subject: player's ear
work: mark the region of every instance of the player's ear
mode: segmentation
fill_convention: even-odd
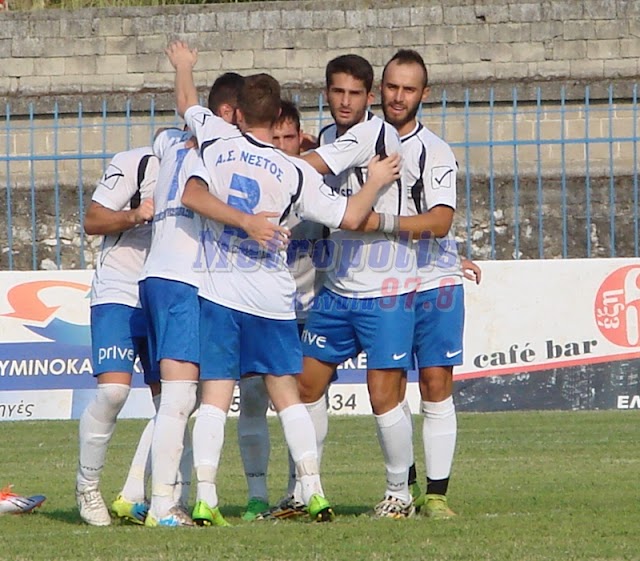
[[[426,102],[430,94],[430,88],[429,86],[425,86],[423,90],[423,91],[421,99],[422,102]]]
[[[367,95],[367,105],[369,106],[373,105],[373,104],[375,100],[375,95],[373,91],[369,91]]]

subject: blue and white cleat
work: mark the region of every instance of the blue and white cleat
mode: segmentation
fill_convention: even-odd
[[[144,524],[147,527],[194,527],[195,525],[191,517],[183,509],[178,506],[174,506],[169,511],[167,515],[157,520],[151,513],[147,514]]]
[[[36,495],[29,497],[21,496],[16,494],[11,491],[11,486],[8,486],[0,490],[0,515],[5,514],[24,514],[32,512],[35,509],[43,504],[46,499],[43,495]]]

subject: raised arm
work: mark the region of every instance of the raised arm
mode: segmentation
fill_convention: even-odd
[[[197,61],[197,49],[190,49],[187,43],[182,41],[177,40],[170,43],[165,51],[172,65],[176,71],[175,82],[175,88],[176,106],[178,114],[183,118],[186,111],[191,107],[198,104],[198,100],[197,91],[193,79],[193,68]]]

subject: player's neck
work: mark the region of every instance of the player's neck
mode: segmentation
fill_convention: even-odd
[[[257,126],[255,127],[248,127],[245,131],[245,133],[250,134],[258,140],[269,144],[273,144],[273,130],[268,127],[261,127]]]
[[[414,118],[396,129],[400,137],[403,137],[409,134],[416,128],[417,124],[417,120]]]

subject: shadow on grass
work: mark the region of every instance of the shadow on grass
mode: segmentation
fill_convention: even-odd
[[[80,526],[85,525],[81,518],[77,509],[61,510],[51,510],[41,511],[37,514],[58,522],[62,522],[68,524],[76,525]]]

